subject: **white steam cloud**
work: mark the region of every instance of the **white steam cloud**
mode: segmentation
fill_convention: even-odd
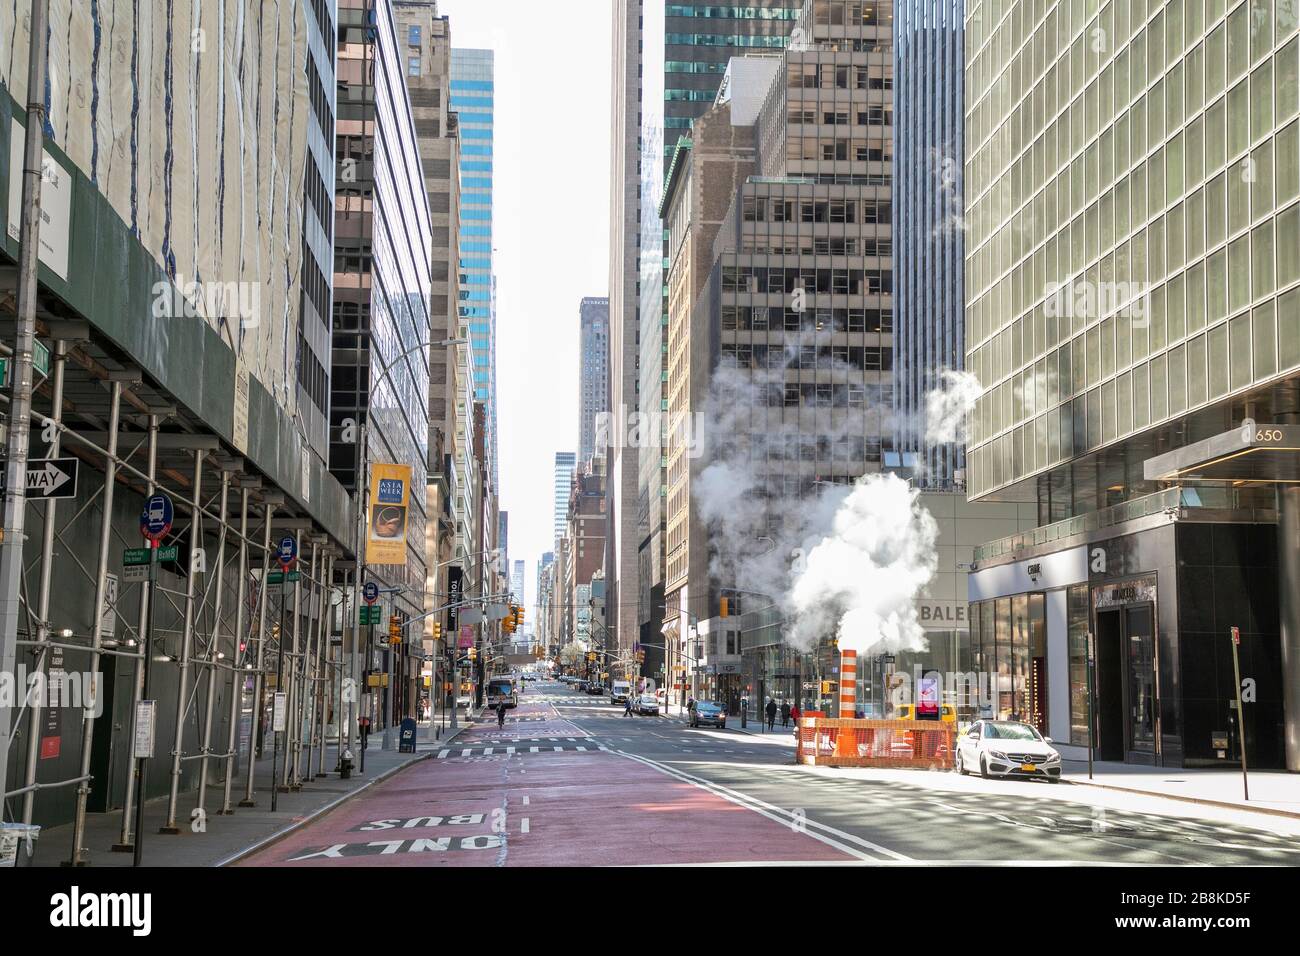
[[[917,616],[916,601],[924,592],[936,570],[937,523],[918,501],[918,493],[896,475],[886,473],[864,476],[840,502],[827,535],[810,549],[801,569],[797,570],[787,603],[795,615],[794,642],[804,647],[819,636],[835,632],[841,650],[852,649],[860,653],[923,649],[927,643]]]
[[[925,440],[932,445],[966,441],[966,418],[973,409],[982,389],[979,381],[973,373],[945,368],[940,374],[940,386],[926,394],[926,423]]]
[[[691,479],[691,500],[706,527],[711,548],[710,573],[719,585],[768,595],[790,623],[785,638],[804,651],[820,638],[837,636],[843,648],[917,649],[924,646],[924,633],[918,622],[915,604],[935,572],[937,527],[907,482],[891,474],[871,474],[850,485],[817,481],[800,462],[823,457],[806,453],[809,441],[825,447],[879,433],[888,409],[805,408],[798,422],[789,422],[783,404],[785,368],[743,369],[725,360],[716,370],[704,412],[704,466]],[[782,478],[803,473],[802,487],[783,485]],[[749,608],[761,607],[761,600],[745,600]]]

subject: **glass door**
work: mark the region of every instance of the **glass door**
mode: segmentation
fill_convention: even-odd
[[[1152,605],[1131,606],[1125,610],[1125,631],[1127,655],[1127,723],[1129,751],[1153,754],[1155,750],[1155,667]]]

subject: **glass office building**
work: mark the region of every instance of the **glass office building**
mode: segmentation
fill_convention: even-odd
[[[639,261],[639,412],[662,416],[668,412],[667,300],[665,278],[667,255],[660,209],[668,165],[679,137],[689,135],[692,120],[704,114],[712,105],[731,56],[784,49],[803,6],[803,0],[751,0],[747,4],[685,3],[644,0],[640,12],[641,90]],[[667,474],[666,441],[661,441],[658,454],[646,449],[639,457],[637,524],[640,629],[642,642],[658,641],[664,595]]]
[[[493,199],[494,53],[490,50],[452,49],[450,106],[459,114],[461,188],[460,197],[460,260],[461,286],[459,312],[463,324],[468,326],[473,352],[474,400],[485,404],[487,426],[484,438],[491,486],[499,489],[497,456],[496,331],[495,277],[493,270]]]
[[[1054,737],[1079,741],[1079,675],[1090,658],[1097,672],[1095,719],[1103,757],[1172,766],[1232,761],[1237,722],[1227,628],[1240,626],[1242,667],[1257,689],[1240,718],[1254,763],[1300,770],[1300,506],[1294,452],[1255,456],[1257,436],[1284,435],[1300,414],[1300,43],[1295,0],[1020,0],[970,0],[966,23],[966,363],[983,385],[971,419],[967,482],[975,499],[1037,501],[1039,530],[980,547],[972,583],[972,623],[999,670],[1005,644],[1015,687],[1017,646],[1030,647],[1020,676],[1032,681],[1033,627],[1017,625],[1021,594],[1030,623],[1038,594],[1044,595],[1046,720]],[[1035,704],[1013,691],[1006,707],[1023,714]]]
[[[941,371],[965,368],[964,332],[962,183],[963,165],[964,0],[895,0],[895,124],[893,233],[896,269],[895,304],[895,367],[894,388],[896,465],[916,466],[917,481],[928,487],[947,487],[964,477],[964,448],[958,444],[931,445],[925,441],[926,394],[941,386]]]

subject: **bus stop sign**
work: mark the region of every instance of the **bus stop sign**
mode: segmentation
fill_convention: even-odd
[[[169,496],[160,493],[152,496],[147,500],[140,518],[140,527],[142,535],[156,546],[171,529],[174,515],[173,504]]]

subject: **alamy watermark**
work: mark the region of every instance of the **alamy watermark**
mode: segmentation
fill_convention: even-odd
[[[1145,327],[1150,322],[1152,284],[1144,282],[1094,282],[1081,279],[1070,282],[1052,283],[1047,284],[1044,306],[1046,317],[1090,319],[1115,314],[1135,320],[1133,325],[1138,328]]]
[[[238,319],[241,328],[252,328],[258,326],[260,319],[261,282],[251,281],[188,281],[179,273],[174,283],[164,279],[156,282],[152,285],[153,302],[151,311],[154,318],[193,318],[200,317]]]
[[[704,417],[699,413],[671,413],[659,411],[630,411],[626,405],[620,405],[618,410],[602,412],[596,415],[594,429],[595,433],[594,444],[596,448],[621,448],[664,449],[682,447],[690,458],[699,458],[703,453]]]
[[[99,672],[73,672],[58,670],[29,672],[25,665],[19,664],[15,671],[0,671],[0,708],[15,708],[20,706],[39,707],[46,710],[64,708],[80,710],[98,719],[102,714],[102,703],[97,692],[104,676]]]

